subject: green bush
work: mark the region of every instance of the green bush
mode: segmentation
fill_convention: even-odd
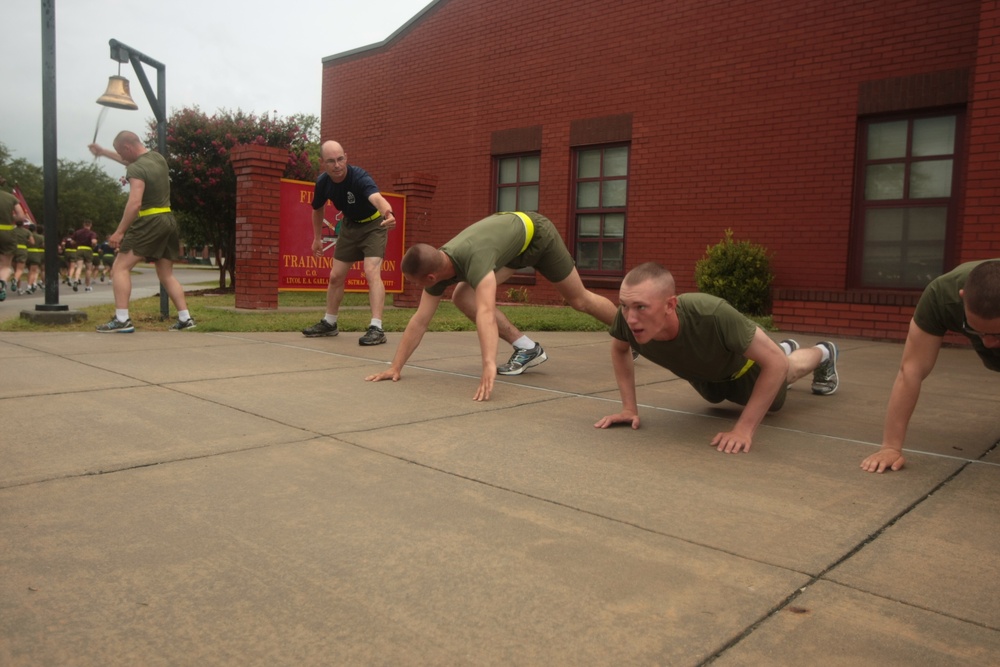
[[[705,257],[696,263],[695,278],[700,291],[722,298],[742,313],[750,315],[764,315],[769,307],[769,290],[774,277],[770,269],[770,260],[765,247],[746,241],[733,241],[733,230],[727,228],[723,241],[707,248]]]

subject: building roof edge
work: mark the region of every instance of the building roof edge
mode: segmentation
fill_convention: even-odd
[[[325,65],[331,62],[369,51],[374,51],[383,48],[395,40],[408,31],[427,14],[439,4],[443,4],[448,0],[431,0],[431,2],[424,7],[416,14],[383,41],[359,47],[346,51],[330,55],[322,58],[322,64]]]

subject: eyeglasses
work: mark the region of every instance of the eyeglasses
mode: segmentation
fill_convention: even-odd
[[[982,340],[988,337],[1000,340],[1000,332],[992,333],[980,332],[970,327],[966,319],[963,319],[963,331],[966,335],[977,337]]]

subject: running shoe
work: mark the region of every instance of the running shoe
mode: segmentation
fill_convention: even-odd
[[[838,354],[838,350],[834,342],[824,341],[817,344],[823,346],[829,351],[829,359],[818,366],[813,373],[812,390],[814,394],[823,395],[830,395],[836,392],[839,385],[839,378],[836,366]]]
[[[785,344],[790,348],[790,352],[788,354],[797,350],[800,349],[799,343],[793,339],[785,339],[781,341],[780,340],[780,344]]]
[[[130,319],[123,322],[114,317],[107,323],[96,328],[97,333],[134,333],[134,327]]]
[[[336,324],[331,325],[324,319],[314,325],[302,330],[302,334],[307,337],[336,336],[339,332]]]
[[[370,325],[366,332],[359,340],[359,345],[366,346],[372,346],[386,343],[387,340],[383,330],[375,325]]]
[[[497,372],[501,375],[512,376],[521,374],[528,368],[539,365],[547,360],[547,356],[540,344],[536,343],[534,347],[529,349],[514,348],[514,351],[507,363],[498,367]]]

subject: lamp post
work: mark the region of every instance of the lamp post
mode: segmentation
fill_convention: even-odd
[[[59,305],[59,262],[56,250],[59,244],[59,229],[57,195],[58,162],[57,158],[56,107],[55,26],[55,0],[41,0],[42,90],[43,162],[44,195],[43,210],[45,225],[45,243],[49,251],[45,253],[45,304],[36,304],[36,311],[68,311],[68,305]]]
[[[141,86],[157,120],[157,151],[166,158],[167,154],[166,140],[167,122],[165,94],[165,65],[135,49],[114,39],[109,40],[111,58],[120,64],[130,62],[139,80]],[[136,109],[134,102],[123,104],[118,99],[108,99],[108,93],[97,100],[99,104],[116,108]],[[166,320],[169,316],[169,300],[165,287],[160,284],[160,308],[161,320]],[[157,89],[154,93],[142,64],[154,67],[157,73]],[[127,80],[124,80],[124,94],[129,102]],[[113,82],[109,82],[109,93],[115,80],[122,77],[111,77]]]

